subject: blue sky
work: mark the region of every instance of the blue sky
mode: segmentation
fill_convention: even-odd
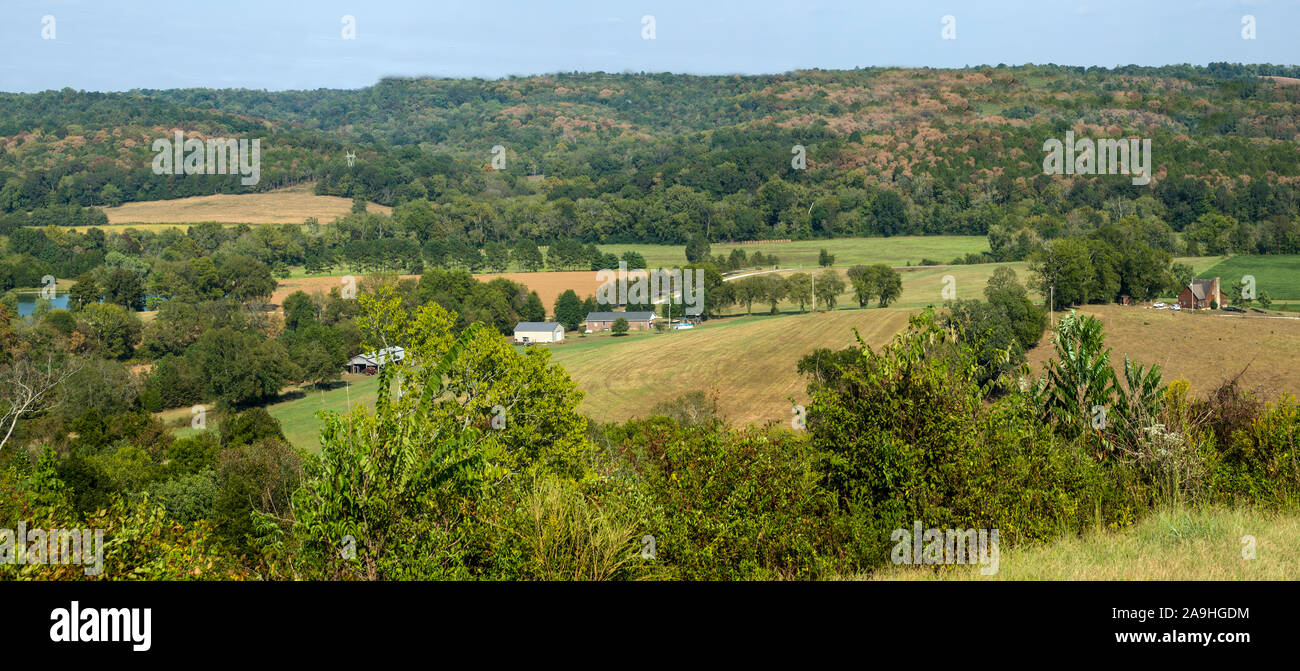
[[[775,73],[801,68],[846,68],[887,65],[947,67],[986,64],[1054,63],[1084,65],[1207,63],[1213,61],[1300,64],[1300,0],[1010,0],[784,1],[574,0],[570,1],[440,0],[6,0],[0,11],[0,91],[35,91],[64,88],[106,91],[136,88],[240,87],[270,90],[365,87],[386,76],[496,77],[566,71],[665,71],[700,74]],[[1256,17],[1256,40],[1242,40],[1242,15]],[[356,17],[356,40],[342,39],[343,15]],[[941,39],[944,15],[956,18],[956,40]],[[655,40],[642,39],[642,16],[655,18]],[[44,16],[53,16],[54,39],[43,39]]]

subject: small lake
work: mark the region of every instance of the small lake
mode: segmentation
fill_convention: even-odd
[[[39,294],[19,294],[17,305],[19,317],[25,317],[34,313]],[[65,292],[57,295],[51,302],[51,309],[67,309],[69,301],[69,294]]]

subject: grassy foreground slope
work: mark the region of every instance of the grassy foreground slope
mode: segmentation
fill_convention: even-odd
[[[1113,532],[1096,532],[1083,537],[1068,537],[1041,546],[1005,549],[1000,553],[999,570],[995,576],[982,576],[978,566],[927,567],[895,566],[870,576],[879,580],[1198,580],[1293,580],[1300,575],[1300,511],[1269,512],[1244,508],[1201,508],[1157,511],[1127,529]],[[1254,537],[1254,559],[1243,557],[1244,536]]]

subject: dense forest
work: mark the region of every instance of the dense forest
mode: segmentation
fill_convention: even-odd
[[[1295,145],[1300,89],[1260,77],[1295,75],[1294,67],[1215,65],[1150,68],[988,67],[947,70],[878,68],[748,77],[576,74],[496,80],[391,79],[359,91],[146,90],[105,94],[70,91],[0,95],[0,213],[26,212],[33,222],[84,224],[86,218],[54,206],[100,207],[141,200],[266,190],[312,181],[319,192],[401,207],[402,230],[372,233],[405,235],[421,246],[432,239],[460,238],[474,246],[525,239],[544,245],[554,240],[683,243],[698,235],[712,241],[915,234],[1054,234],[1054,230],[1109,209],[1112,219],[1137,211],[1153,213],[1178,233],[1209,212],[1250,224],[1296,217],[1300,152]],[[1081,135],[1152,138],[1156,167],[1150,187],[1093,175],[1054,180],[1042,172],[1043,143],[1072,129]],[[159,178],[150,170],[152,140],[169,137],[175,128],[197,137],[261,137],[263,177],[254,187],[220,175]],[[796,144],[806,151],[806,169],[791,163]],[[492,165],[497,145],[504,147],[504,166]]]

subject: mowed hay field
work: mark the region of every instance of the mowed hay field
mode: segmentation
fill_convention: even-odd
[[[352,200],[340,197],[315,195],[311,190],[299,187],[293,189],[251,194],[223,194],[167,200],[135,202],[104,209],[112,228],[143,224],[149,225],[190,224],[205,222],[218,222],[228,224],[301,224],[312,216],[324,225],[351,212]],[[369,202],[367,211],[390,214],[391,208]]]
[[[557,272],[477,274],[474,278],[485,283],[500,277],[526,285],[529,290],[537,292],[549,315],[559,295],[568,289],[573,289],[581,299],[595,294],[599,284],[596,271],[561,271]],[[343,286],[343,280],[347,275],[321,276],[292,278],[279,280],[276,288],[271,297],[271,302],[278,305],[289,295],[301,289],[310,295],[319,290],[327,296],[332,288]],[[354,276],[359,292],[366,276],[358,274]],[[419,279],[420,275],[401,275],[405,279]]]
[[[595,295],[602,283],[597,280],[598,271],[558,271],[553,272],[477,274],[473,277],[482,282],[489,282],[496,278],[504,278],[527,286],[529,290],[537,292],[550,318],[556,300],[565,290],[573,289],[580,299]],[[643,273],[629,271],[628,276],[631,281],[644,274]]]
[[[276,288],[271,295],[270,302],[276,305],[281,305],[285,298],[299,290],[303,291],[310,296],[319,291],[324,295],[328,296],[331,289],[344,287],[346,277],[352,277],[355,282],[358,293],[362,290],[362,284],[366,276],[362,274],[344,275],[328,275],[282,279],[278,280]],[[420,275],[400,275],[404,279],[419,279]]]
[[[655,404],[695,391],[716,394],[720,414],[735,426],[774,420],[788,423],[792,417],[790,397],[799,403],[806,401],[806,379],[795,372],[798,360],[818,347],[837,349],[853,344],[855,326],[869,345],[877,347],[889,341],[906,326],[910,310],[888,308],[712,320],[695,329],[665,333],[646,333],[617,338],[605,335],[580,338],[571,335],[568,343],[553,347],[553,360],[563,366],[585,394],[580,411],[599,421],[617,421],[647,416]]]
[[[1160,365],[1165,383],[1182,377],[1191,383],[1191,394],[1203,396],[1227,379],[1246,369],[1241,381],[1248,388],[1257,389],[1269,400],[1281,393],[1300,394],[1300,319],[1252,314],[1242,315],[1215,311],[1183,312],[1150,309],[1138,306],[1090,305],[1078,309],[1079,313],[1095,316],[1104,323],[1105,345],[1110,348],[1112,365],[1121,373],[1125,354],[1139,363]],[[1031,368],[1037,375],[1054,352],[1049,332],[1039,345],[1027,354]]]
[[[895,236],[897,237],[843,238],[784,242],[716,243],[711,245],[710,256],[729,255],[732,249],[742,249],[748,257],[757,251],[766,256],[775,254],[781,267],[817,267],[820,249],[825,249],[835,257],[834,266],[882,263],[897,266],[920,263],[925,258],[945,264],[965,254],[989,251],[987,236]],[[627,244],[602,244],[597,246],[602,252],[620,254],[626,251],[634,251],[642,254],[650,267],[670,267],[686,264],[685,245]]]

